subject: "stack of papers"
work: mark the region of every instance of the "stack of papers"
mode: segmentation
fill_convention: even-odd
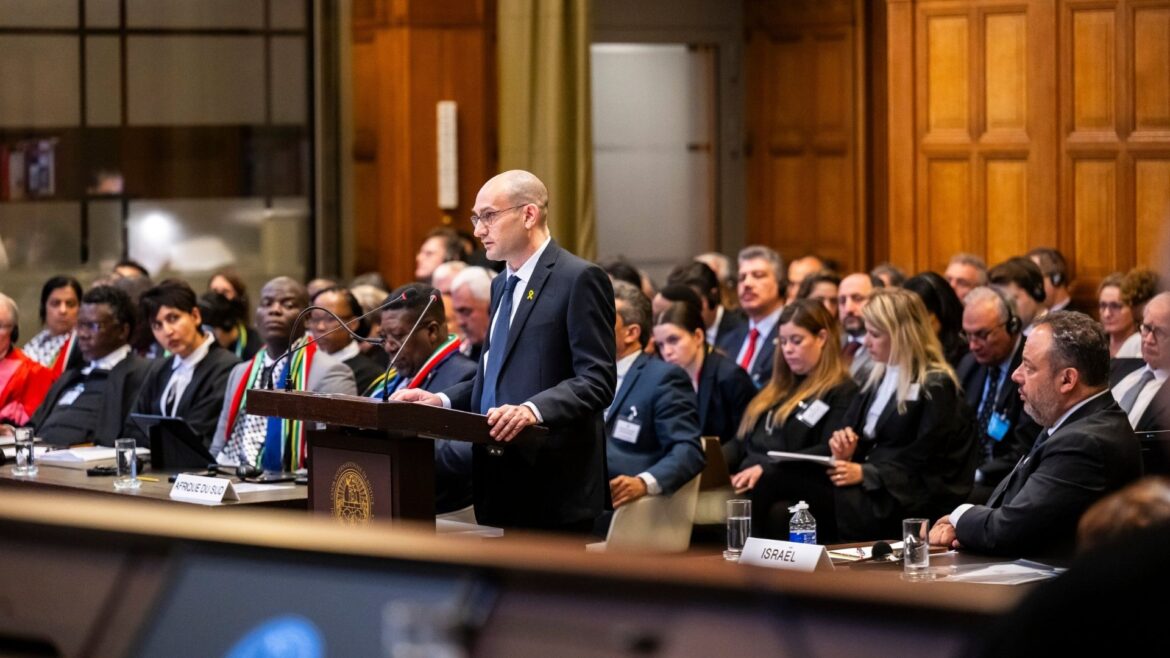
[[[947,577],[946,581],[987,584],[1016,585],[1053,578],[1063,573],[1065,569],[1054,567],[1040,563],[1020,559],[1012,562],[956,568],[956,572]]]
[[[78,469],[85,469],[101,465],[114,465],[116,457],[116,451],[114,447],[91,446],[46,452],[39,460],[41,465]],[[135,451],[140,458],[148,458],[150,450],[140,447]]]

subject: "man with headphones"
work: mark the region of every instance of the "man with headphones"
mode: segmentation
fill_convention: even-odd
[[[1040,269],[1044,278],[1044,284],[1046,295],[1045,304],[1050,312],[1060,310],[1082,310],[1070,308],[1072,300],[1070,292],[1070,284],[1067,261],[1059,250],[1049,247],[1038,247],[1029,251],[1027,255]]]
[[[957,374],[968,403],[977,413],[980,453],[975,484],[968,502],[983,504],[998,483],[1011,472],[1017,461],[1030,450],[1041,429],[1024,411],[1017,385],[1010,376],[1021,362],[1024,340],[1022,335],[1023,323],[1015,311],[1014,301],[994,288],[983,286],[974,289],[965,297],[962,321],[962,334],[970,350],[959,363]]]
[[[1030,335],[1034,323],[1045,315],[1049,310],[1045,304],[1046,294],[1043,275],[1039,267],[1030,259],[1017,256],[996,265],[988,273],[989,284],[1014,302],[1016,314],[1022,323],[1024,337]]]

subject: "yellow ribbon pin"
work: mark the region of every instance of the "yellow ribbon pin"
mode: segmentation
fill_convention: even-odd
[[[529,300],[530,301],[534,299],[534,290],[530,289],[527,294],[527,300]]]

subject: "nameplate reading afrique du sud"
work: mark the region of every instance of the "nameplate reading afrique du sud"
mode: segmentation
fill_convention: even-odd
[[[238,501],[239,497],[230,480],[184,473],[179,475],[173,485],[169,494],[171,498],[184,501],[207,504],[215,504],[227,501]]]

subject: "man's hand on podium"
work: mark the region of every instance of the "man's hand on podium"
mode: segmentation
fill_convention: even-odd
[[[402,402],[412,402],[424,404],[432,406],[443,406],[442,399],[437,395],[421,389],[404,389],[395,392],[390,396],[390,400]]]
[[[521,431],[528,426],[537,424],[537,419],[531,410],[526,405],[503,405],[489,410],[487,416],[487,423],[493,428],[490,434],[496,441],[509,442]]]

